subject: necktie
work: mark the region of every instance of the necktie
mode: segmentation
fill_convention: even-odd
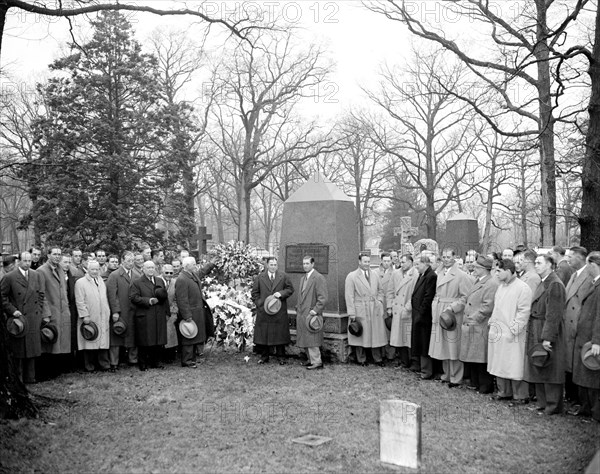
[[[368,282],[370,283],[369,272],[367,271],[365,271],[365,276]]]
[[[28,280],[28,272],[27,270],[24,274],[26,280]]]
[[[96,278],[94,278],[94,283],[95,281],[96,286],[98,286],[98,282]]]
[[[270,275],[269,273],[271,282],[275,281],[274,280],[274,276],[271,272]]]
[[[307,282],[308,278],[306,276],[303,281],[302,290],[302,292],[304,292],[306,288],[307,284]]]

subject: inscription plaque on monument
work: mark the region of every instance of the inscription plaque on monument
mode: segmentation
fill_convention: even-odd
[[[415,403],[399,400],[382,400],[380,404],[380,462],[416,469],[420,468],[421,458],[421,407]]]
[[[285,245],[285,273],[304,273],[303,267],[302,263],[304,256],[313,256],[315,263],[315,269],[322,274],[329,274],[329,246],[320,244],[297,244],[293,245]]]

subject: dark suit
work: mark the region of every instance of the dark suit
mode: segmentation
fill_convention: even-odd
[[[120,347],[128,348],[128,360],[129,364],[134,364],[138,362],[137,357],[137,349],[135,345],[135,307],[129,297],[129,292],[134,276],[133,271],[130,278],[127,271],[122,265],[116,270],[111,272],[106,281],[107,294],[111,313],[110,324],[111,329],[110,334],[110,360],[111,366],[117,366],[119,363],[119,353]],[[127,331],[121,336],[115,334],[112,330],[114,323],[111,315],[118,313],[120,318],[127,326]]]
[[[170,313],[168,298],[150,306],[150,298],[156,298],[155,293],[160,287],[167,292],[163,281],[160,277],[154,276],[154,284],[145,275],[138,279],[133,281],[129,291],[129,296],[135,307],[135,341],[138,348],[140,368],[144,369],[148,365],[155,368],[158,364],[158,349],[166,343],[167,339],[166,332],[167,332],[166,323]]]
[[[264,271],[255,278],[251,293],[252,299],[256,306],[257,312],[254,331],[254,343],[257,348],[258,352],[262,354],[264,358],[268,358],[269,346],[275,346],[279,356],[284,355],[285,345],[290,343],[289,321],[286,299],[294,293],[294,288],[289,278],[284,272],[276,271],[273,283],[269,278],[268,271]],[[267,297],[277,292],[281,295],[280,299],[282,304],[280,309],[276,314],[272,315],[267,314],[264,309],[264,303]]]
[[[41,356],[41,342],[40,329],[42,321],[44,304],[44,276],[33,270],[29,270],[27,280],[23,275],[18,267],[3,277],[0,284],[0,289],[2,296],[3,307],[6,317],[13,316],[16,311],[20,311],[27,324],[27,332],[23,338],[17,338],[9,337],[9,347],[13,355],[19,361],[19,376],[26,382],[35,382],[35,358]],[[4,318],[1,318],[4,323]]]
[[[412,313],[411,350],[413,357],[420,357],[421,363],[421,370],[424,377],[431,377],[433,373],[432,361],[428,354],[429,350],[432,325],[432,304],[436,291],[437,279],[437,275],[429,265],[427,270],[417,278],[411,299]]]
[[[524,378],[527,382],[536,384],[536,395],[541,408],[545,408],[546,414],[562,413],[566,362],[566,346],[563,317],[565,308],[566,293],[564,285],[556,273],[552,271],[538,287],[532,299],[532,308],[527,330],[526,354],[530,354],[533,345],[547,341],[552,342],[552,350],[548,364],[544,367],[536,367],[531,363],[531,359],[527,355],[524,370]]]

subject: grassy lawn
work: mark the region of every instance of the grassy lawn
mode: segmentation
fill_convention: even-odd
[[[437,382],[417,380],[416,375],[394,367],[327,365],[323,371],[310,372],[299,366],[299,360],[291,359],[286,367],[275,364],[257,365],[254,354],[246,364],[243,354],[224,353],[216,349],[208,354],[197,370],[183,369],[174,364],[165,369],[141,372],[134,368],[121,369],[117,374],[71,374],[33,386],[32,391],[43,405],[41,420],[0,421],[0,471],[5,472],[305,472],[393,472],[397,470],[379,462],[379,400],[398,398],[421,404],[423,408],[423,472],[576,472],[584,469],[599,445],[598,423],[585,423],[568,416],[541,417],[525,408],[516,409],[464,389],[451,389]],[[293,443],[291,439],[309,433],[332,437],[332,442],[314,448]]]

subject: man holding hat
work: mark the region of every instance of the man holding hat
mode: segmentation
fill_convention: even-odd
[[[532,299],[531,315],[528,323],[526,348],[527,354],[525,364],[524,377],[527,382],[536,384],[536,394],[539,406],[538,410],[546,415],[559,414],[563,412],[563,407],[566,358],[566,344],[564,332],[564,315],[566,294],[564,285],[558,276],[553,270],[555,263],[554,259],[550,254],[536,257],[535,268],[542,281]],[[545,356],[546,361],[540,362],[541,355]]]
[[[325,278],[319,272],[314,269],[314,258],[306,255],[303,259],[303,268],[306,274],[302,278],[300,284],[300,292],[297,303],[296,309],[297,317],[296,321],[297,329],[297,339],[296,346],[300,348],[305,348],[308,355],[308,361],[304,364],[308,370],[322,369],[323,365],[321,355],[320,347],[323,343],[323,317],[322,313],[328,297],[327,286]]]
[[[461,329],[466,298],[473,284],[471,278],[458,267],[454,250],[450,248],[445,248],[442,253],[442,268],[438,270],[438,274],[436,286],[436,295],[432,304],[432,329],[429,350],[429,356],[442,361],[443,367],[442,382],[447,382],[451,388],[457,386],[462,382],[464,371],[464,365],[459,359]],[[453,320],[455,324],[442,326],[439,321],[443,321],[447,318]]]
[[[593,283],[587,294],[582,299],[582,307],[577,327],[574,350],[573,382],[579,387],[580,409],[568,413],[577,416],[590,416],[600,423],[600,252],[594,251],[587,256],[587,268],[593,279]]]
[[[384,365],[382,358],[382,349],[388,342],[387,329],[384,321],[385,315],[384,306],[384,290],[377,273],[373,273],[370,268],[370,256],[365,254],[359,254],[358,269],[348,274],[345,281],[345,299],[350,322],[358,321],[362,327],[361,335],[355,335],[349,328],[348,335],[348,344],[354,347],[357,362],[362,365],[367,365],[365,347],[370,349],[374,362],[382,366]]]
[[[495,294],[493,311],[489,321],[488,348],[488,360],[487,369],[490,374],[495,376],[498,387],[498,393],[493,398],[497,400],[513,400],[512,405],[526,404],[529,400],[529,385],[523,380],[524,372],[526,331],[531,310],[532,291],[528,284],[517,277],[515,264],[512,260],[507,259],[497,262],[497,277],[500,283]]]
[[[26,383],[36,383],[35,368],[35,359],[41,355],[41,337],[40,333],[44,304],[44,283],[43,276],[30,268],[31,262],[31,253],[23,252],[17,268],[5,275],[0,284],[4,312],[6,313],[9,326],[14,317],[15,323],[15,328],[22,328],[24,334],[9,330],[9,347],[15,360],[20,380]]]
[[[207,333],[207,327],[213,327],[212,316],[202,296],[202,290],[201,275],[207,274],[214,268],[214,264],[210,263],[199,272],[197,271],[195,257],[183,257],[182,265],[183,269],[175,281],[175,297],[177,302],[178,316],[176,328],[180,337],[179,342],[182,367],[197,368],[196,353],[202,353],[204,344],[211,335]],[[192,329],[190,333],[187,329],[187,323]]]
[[[254,344],[257,351],[260,355],[259,364],[269,362],[270,348],[274,345],[280,364],[284,365],[285,347],[290,342],[289,321],[286,301],[295,291],[289,278],[285,273],[278,271],[278,260],[274,257],[267,257],[266,262],[266,270],[258,275],[253,283],[251,296],[256,306],[257,312],[254,331]]]
[[[493,377],[487,372],[488,336],[488,322],[494,308],[494,299],[499,283],[497,279],[491,276],[493,261],[482,255],[477,258],[473,266],[473,270],[476,281],[467,295],[461,331],[460,359],[465,365],[470,367],[471,381],[470,388],[486,394],[494,391]]]
[[[75,283],[75,296],[79,319],[78,324],[78,344],[79,350],[83,351],[85,371],[94,372],[96,360],[101,371],[108,371],[110,367],[109,357],[110,329],[109,323],[110,315],[110,310],[105,283],[100,276],[100,264],[96,261],[91,261],[88,266],[88,273]],[[92,336],[87,336],[86,330],[89,324],[94,330]]]

